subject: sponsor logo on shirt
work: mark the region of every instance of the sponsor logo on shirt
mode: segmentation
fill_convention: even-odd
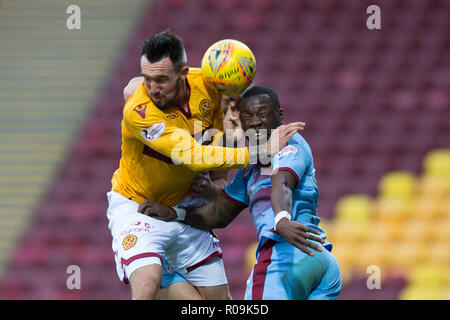
[[[142,105],[135,107],[134,110],[136,112],[140,115],[143,120],[144,118],[145,120],[146,114],[147,105],[144,106]]]
[[[145,140],[150,142],[156,139],[162,135],[165,129],[166,125],[164,122],[160,122],[153,125],[147,129],[142,129],[141,133]]]

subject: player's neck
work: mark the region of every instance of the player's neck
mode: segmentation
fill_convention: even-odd
[[[186,80],[181,83],[179,91],[177,96],[173,104],[173,106],[175,106],[186,111],[187,112],[190,93],[190,89],[188,85]]]

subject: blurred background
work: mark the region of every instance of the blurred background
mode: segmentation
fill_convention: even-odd
[[[254,52],[257,62],[255,83],[270,86],[278,93],[288,121],[300,120],[308,123],[303,134],[312,147],[320,193],[318,213],[341,267],[344,282],[340,299],[450,299],[450,2],[446,0],[246,0],[213,1],[209,0],[69,0],[0,0],[0,299],[130,299],[130,289],[117,278],[106,216],[107,203],[105,194],[111,187],[110,179],[120,160],[120,126],[123,103],[122,90],[130,78],[139,74],[140,45],[143,40],[169,27],[184,40],[190,66],[199,66],[204,51],[216,40],[232,38],[245,42]],[[248,212],[243,212],[227,229],[216,231],[221,241],[229,284],[234,299],[242,299],[254,255],[256,234]],[[381,8],[381,30],[368,30],[366,8],[373,3]],[[65,10],[73,3],[81,8],[81,29],[69,30],[65,24],[70,16]],[[81,290],[69,290],[66,285],[69,265],[78,265],[81,271]],[[368,289],[368,281],[376,286],[373,276],[380,276],[379,288]]]

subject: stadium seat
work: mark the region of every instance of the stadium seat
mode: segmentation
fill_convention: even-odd
[[[424,264],[418,265],[412,269],[409,275],[409,280],[411,284],[416,285],[431,287],[441,287],[446,285],[447,281],[446,268],[440,265],[433,263],[428,263]]]
[[[450,149],[437,149],[433,150],[426,154],[423,162],[424,176],[445,177],[446,179],[450,179]]]
[[[352,270],[354,268],[356,259],[358,258],[354,253],[356,249],[360,248],[359,244],[340,243],[340,244],[333,243],[333,251],[332,249],[333,254],[336,258],[341,269],[346,269],[340,272],[346,272],[348,276],[351,276]]]
[[[405,289],[400,292],[399,297],[400,300],[445,300],[446,298],[444,289],[440,288],[426,286],[418,285],[408,285]]]
[[[365,274],[368,267],[373,265],[385,270],[384,268],[387,264],[387,256],[389,253],[389,247],[382,242],[376,240],[376,239],[372,239],[359,247],[358,253],[356,257],[354,258],[355,262],[354,264],[357,271],[361,274]],[[355,254],[356,250],[352,253]]]
[[[434,225],[426,221],[414,220],[408,220],[403,223],[401,227],[401,240],[405,242],[409,242],[418,245],[428,245],[428,243],[432,241],[433,234],[434,230],[433,229]]]
[[[409,199],[393,198],[378,198],[375,202],[375,218],[379,221],[385,221],[394,223],[398,223],[410,218],[412,210],[413,201]]]
[[[418,221],[437,221],[441,219],[441,218],[445,216],[445,201],[442,199],[438,199],[424,195],[419,195],[413,202],[411,219]]]
[[[417,184],[415,176],[411,173],[406,171],[396,171],[387,173],[380,179],[379,186],[379,197],[394,198],[410,199],[416,196],[417,190]]]
[[[437,176],[423,175],[420,181],[420,195],[428,197],[432,199],[447,199],[450,195],[450,178],[446,178],[443,176]]]
[[[245,258],[245,266],[246,270],[250,273],[253,267],[253,266],[256,262],[256,251],[258,244],[259,243],[255,241],[249,245],[246,251]]]
[[[335,214],[337,221],[346,221],[361,224],[365,224],[370,222],[372,218],[373,212],[373,206],[372,199],[366,195],[355,194],[353,195],[347,195],[339,199],[336,205]]]
[[[386,262],[390,269],[402,270],[406,272],[418,264],[423,262],[426,258],[426,247],[409,242],[394,242],[389,248],[390,254],[389,254]]]
[[[449,19],[448,0],[395,2],[383,1],[383,24],[390,32],[370,32],[361,27],[361,14],[366,8],[364,2],[352,1],[285,0],[215,1],[168,0],[149,2],[147,9],[137,10],[143,17],[131,33],[112,72],[92,75],[88,82],[76,84],[74,91],[92,85],[103,88],[91,110],[82,111],[87,118],[73,144],[65,141],[60,145],[73,149],[57,172],[42,204],[36,209],[31,226],[20,247],[12,256],[10,269],[6,271],[0,282],[0,298],[59,299],[129,299],[129,289],[118,281],[114,269],[110,235],[107,229],[105,192],[110,188],[110,180],[120,158],[120,125],[123,103],[121,91],[129,78],[139,73],[136,51],[143,39],[169,26],[184,39],[190,66],[197,66],[205,49],[213,42],[226,37],[235,37],[250,45],[258,61],[256,83],[275,87],[288,120],[306,120],[307,126],[302,134],[312,147],[320,193],[318,214],[329,222],[322,225],[334,246],[333,250],[341,266],[344,284],[341,297],[357,299],[396,299],[403,286],[383,278],[382,290],[366,290],[367,273],[358,278],[353,271],[358,264],[361,272],[368,263],[391,265],[401,273],[423,260],[446,266],[449,275],[446,243],[450,243],[450,204],[448,186],[441,178],[450,176],[449,143],[450,130],[446,39]],[[233,298],[243,298],[249,268],[245,267],[246,252],[256,238],[250,215],[217,232],[224,254],[224,261]],[[73,262],[83,264],[84,292],[68,292],[64,285],[67,275],[60,271]],[[401,298],[449,297],[443,291],[410,285],[402,292]],[[406,172],[402,183],[395,182],[381,191],[382,178],[393,170]],[[95,62],[96,43],[92,43],[88,52],[82,53],[88,67]],[[9,50],[8,40],[18,38],[8,31],[1,53],[12,57],[15,53]],[[42,25],[27,36],[43,43],[34,53],[39,55],[46,43],[35,37]],[[35,14],[52,15],[45,4],[41,10],[26,11],[26,15]],[[73,129],[66,126],[68,115],[59,114],[64,134]],[[101,34],[100,48],[113,47],[105,41],[115,38]],[[363,197],[351,205],[344,199],[356,193]],[[412,199],[411,203],[384,200],[393,196]],[[421,174],[421,168],[425,178],[415,178],[418,188],[414,190],[412,180],[405,177]],[[123,11],[134,6],[135,2],[123,6],[116,0],[116,7]],[[5,82],[12,67],[8,66],[0,76]],[[35,123],[42,123],[50,129],[51,123],[42,118]],[[2,125],[16,126],[6,117]],[[22,35],[26,27],[19,23],[18,30]],[[74,42],[64,48],[83,47]],[[35,129],[29,129],[28,138],[36,134]],[[16,6],[16,2],[11,1],[4,4]],[[48,83],[49,78],[44,76],[42,83]],[[102,30],[113,30],[102,25]],[[70,74],[85,71],[73,70]],[[80,96],[75,103],[80,106]]]
[[[427,249],[427,262],[430,263],[434,264],[443,268],[450,266],[450,242],[446,241],[447,242],[436,242],[428,244]]]
[[[434,226],[433,230],[433,235],[434,242],[439,242],[450,243],[450,231],[449,233],[450,227],[450,220],[448,217],[445,219],[443,219],[436,221],[433,222]]]

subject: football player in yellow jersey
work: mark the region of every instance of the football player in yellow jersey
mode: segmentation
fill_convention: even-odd
[[[199,70],[187,67],[185,51],[181,39],[169,31],[165,31],[145,41],[142,48],[141,67],[143,83],[136,79],[129,87],[138,84],[137,90],[127,100],[124,108],[122,126],[122,156],[119,167],[112,179],[112,191],[108,193],[109,206],[107,214],[112,237],[118,275],[125,283],[130,282],[133,299],[154,299],[160,286],[168,288],[182,277],[197,288],[181,282],[183,295],[169,294],[168,297],[196,298],[195,293],[199,297],[217,299],[229,298],[228,287],[217,239],[208,231],[197,229],[179,222],[164,222],[138,213],[139,202],[148,199],[170,206],[178,204],[189,195],[189,190],[196,173],[208,170],[222,170],[245,167],[259,154],[275,154],[299,130],[303,129],[304,123],[294,123],[279,127],[268,142],[259,149],[251,152],[246,148],[227,148],[215,145],[202,146],[193,137],[210,128],[222,129],[223,114],[221,107],[221,96],[205,87]],[[184,210],[178,210],[182,216]]]

